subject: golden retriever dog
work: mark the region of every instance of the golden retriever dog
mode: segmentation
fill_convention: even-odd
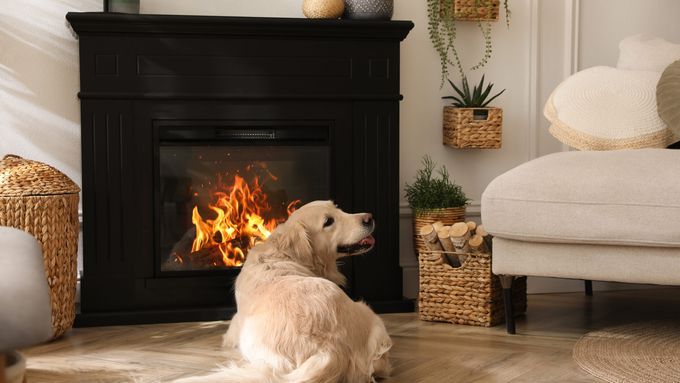
[[[375,241],[371,235],[375,225],[372,216],[366,213],[350,214],[341,211],[330,201],[317,201],[305,205],[293,213],[285,223],[277,227],[267,241],[259,244],[251,249],[235,284],[237,311],[224,338],[225,346],[238,348],[243,358],[242,362],[233,364],[206,376],[191,378],[181,382],[205,382],[272,383],[279,382],[312,383],[367,383],[388,375],[390,370],[388,352],[392,343],[382,321],[365,303],[352,301],[339,286],[345,284],[345,277],[337,270],[336,261],[342,256],[363,254],[372,249]]]

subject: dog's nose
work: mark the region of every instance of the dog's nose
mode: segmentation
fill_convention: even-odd
[[[372,214],[368,213],[366,213],[363,218],[362,220],[362,224],[365,226],[372,226],[374,222],[373,223],[373,219]]]

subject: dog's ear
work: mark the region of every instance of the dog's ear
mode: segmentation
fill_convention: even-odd
[[[289,221],[279,226],[276,230],[276,235],[272,235],[270,238],[280,253],[284,254],[295,261],[311,268],[314,268],[315,264],[313,257],[313,251],[311,242],[308,231],[302,223]]]

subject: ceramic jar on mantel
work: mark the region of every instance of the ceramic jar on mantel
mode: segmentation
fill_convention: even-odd
[[[303,13],[307,18],[314,19],[338,19],[343,13],[345,5],[344,0],[303,0],[302,7]]]
[[[394,6],[394,0],[345,0],[345,10],[343,16],[345,19],[368,20],[389,20],[392,18]]]

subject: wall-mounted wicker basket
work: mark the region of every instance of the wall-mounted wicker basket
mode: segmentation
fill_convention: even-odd
[[[422,210],[414,210],[413,215],[413,225],[414,247],[416,254],[430,250],[428,248],[419,234],[420,227],[440,221],[446,226],[450,226],[458,222],[465,222],[466,206],[461,207],[436,209]]]
[[[498,21],[499,17],[500,0],[454,0],[454,18],[458,20],[467,21]]]
[[[497,149],[501,147],[502,137],[502,131],[503,113],[502,109],[494,107],[484,108],[459,108],[451,106],[445,106],[443,113],[443,144],[455,148]]]
[[[466,259],[460,267],[454,268],[446,261],[445,252],[438,252],[426,251],[419,254],[419,316],[421,320],[450,322],[451,323],[489,327],[502,323],[505,318],[502,286],[498,277],[491,272],[492,259],[491,254],[483,253],[468,253]],[[527,303],[526,288],[526,277],[516,278],[512,288],[513,300],[513,313],[518,316],[526,312]]]
[[[7,155],[0,162],[0,226],[14,227],[32,234],[42,245],[46,276],[49,288],[52,308],[52,326],[54,339],[60,336],[72,327],[75,317],[75,305],[77,258],[79,227],[78,215],[79,187],[65,175],[52,167],[43,163],[28,160],[12,155]]]

